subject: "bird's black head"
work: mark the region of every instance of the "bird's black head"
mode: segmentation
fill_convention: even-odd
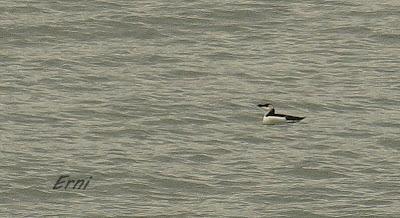
[[[258,107],[269,107],[271,105],[267,103],[265,104],[258,104]]]
[[[272,104],[271,104],[265,103],[267,104],[258,104],[258,108],[259,107],[261,108],[269,114],[274,114],[274,108]]]

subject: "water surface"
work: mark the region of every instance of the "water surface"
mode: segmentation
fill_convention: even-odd
[[[0,5],[0,122],[1,161],[0,174],[1,212],[3,216],[31,217],[54,216],[113,216],[230,217],[398,217],[400,213],[399,149],[400,105],[399,65],[400,45],[400,3],[394,0],[379,1],[307,0],[292,2],[279,0],[259,1],[232,0],[228,1],[127,1],[123,0],[101,1],[5,1]],[[261,126],[262,112],[255,105],[267,102],[274,104],[277,112],[308,117],[297,125]],[[75,179],[93,177],[86,190],[52,190],[53,185],[61,175],[69,175]]]

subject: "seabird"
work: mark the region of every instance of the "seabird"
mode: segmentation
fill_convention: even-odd
[[[305,118],[306,117],[300,117],[282,114],[275,114],[275,111],[273,105],[271,104],[265,103],[267,104],[258,104],[258,106],[266,111],[263,118],[263,124],[276,124],[289,123],[293,123],[298,122]]]

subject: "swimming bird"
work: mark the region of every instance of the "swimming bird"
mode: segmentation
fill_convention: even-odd
[[[266,111],[263,118],[263,124],[274,124],[291,123],[298,122],[305,118],[306,117],[300,117],[288,115],[280,114],[275,114],[275,110],[272,104],[271,104],[265,103],[267,104],[258,104],[258,106]]]

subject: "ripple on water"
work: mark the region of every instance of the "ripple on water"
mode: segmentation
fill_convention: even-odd
[[[347,175],[340,173],[336,172],[332,169],[325,169],[305,168],[301,167],[299,168],[297,167],[286,171],[285,173],[287,176],[291,176],[299,178],[315,180],[320,180],[336,178],[344,178],[348,177]]]
[[[400,140],[396,138],[379,138],[377,142],[378,144],[386,147],[391,149],[398,150],[396,151],[400,150]]]

